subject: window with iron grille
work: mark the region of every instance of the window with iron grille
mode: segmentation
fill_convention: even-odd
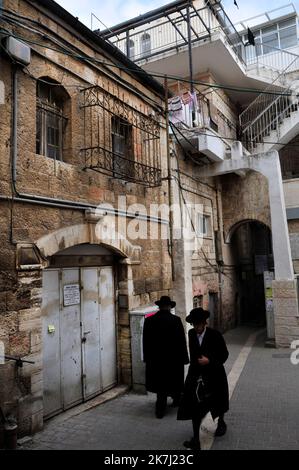
[[[48,82],[47,78],[47,83],[40,81],[37,82],[37,98],[36,121],[36,153],[53,159],[63,161],[63,146],[65,135],[67,119],[64,115],[64,109],[66,98],[65,93],[62,87],[55,83]]]
[[[203,305],[203,295],[198,295],[193,297],[193,308],[197,308],[201,307],[202,309]]]
[[[160,115],[144,103],[140,102],[139,106],[132,105],[136,99],[133,94],[125,94],[125,90],[114,85],[112,94],[111,85],[107,79],[101,86],[92,86],[82,90],[83,101],[81,106],[84,110],[83,121],[83,129],[84,133],[81,152],[85,159],[85,167],[101,173],[150,187],[160,186],[161,182]]]
[[[132,161],[134,161],[132,132],[132,125],[128,122],[120,117],[114,115],[111,119],[112,143],[112,151],[114,155],[113,162],[113,167],[115,176],[121,176],[125,177],[128,176],[132,176]]]
[[[141,57],[149,55],[151,52],[151,37],[149,33],[143,33],[143,34],[141,37]]]
[[[198,227],[197,231],[198,235],[205,236],[210,236],[211,234],[211,220],[210,216],[203,214],[198,214]]]
[[[131,60],[134,59],[135,55],[135,43],[131,38],[129,41],[129,57]]]

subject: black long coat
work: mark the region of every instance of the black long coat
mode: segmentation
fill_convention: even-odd
[[[143,331],[143,354],[146,367],[146,390],[156,393],[161,392],[171,396],[182,391],[184,384],[184,364],[188,364],[189,360],[184,329],[180,318],[167,311],[159,310],[157,313],[145,319]]]
[[[201,409],[195,397],[195,392],[198,377],[202,375],[206,388],[209,393],[208,408],[212,415],[213,419],[225,413],[229,408],[229,401],[228,384],[225,370],[223,365],[227,359],[229,354],[223,337],[219,331],[207,327],[205,333],[201,346],[200,347],[195,329],[193,328],[188,332],[190,357],[190,364],[185,383],[183,398],[178,411],[178,419],[190,419],[195,415],[200,413]],[[210,361],[208,365],[200,366],[197,360],[201,355],[207,357]]]

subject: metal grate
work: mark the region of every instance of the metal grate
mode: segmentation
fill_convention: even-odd
[[[89,87],[83,90],[84,126],[84,145],[81,151],[85,159],[85,167],[109,175],[148,186],[161,186],[160,136],[160,124],[155,112],[149,105],[141,101],[137,104],[130,94],[114,84],[107,84],[102,87],[98,86]]]

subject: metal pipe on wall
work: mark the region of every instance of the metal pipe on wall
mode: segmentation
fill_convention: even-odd
[[[17,128],[18,114],[18,71],[16,66],[13,66],[13,76],[12,80],[13,92],[12,90],[13,98],[13,108],[12,112],[13,116],[12,131],[12,180],[13,190],[17,193],[16,187],[17,171],[17,167],[18,145],[18,132]]]
[[[166,76],[164,81],[165,95],[165,107],[166,129],[166,148],[167,152],[168,186],[169,210],[169,252],[171,259],[172,275],[172,279],[174,282],[176,278],[175,274],[173,242],[173,205],[172,182],[171,168],[170,147],[169,124],[168,96],[168,81]]]

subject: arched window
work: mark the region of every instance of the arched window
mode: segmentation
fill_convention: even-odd
[[[146,33],[143,33],[141,37],[141,56],[146,56],[150,54],[151,50],[151,38],[150,34]]]
[[[134,58],[135,54],[135,44],[133,40],[131,38],[129,41],[129,58],[132,59]]]
[[[67,119],[65,115],[66,105],[69,97],[63,87],[53,80],[48,77],[44,77],[37,81],[37,92],[36,125],[36,153],[42,155],[61,161],[63,160],[63,152],[67,123]]]

